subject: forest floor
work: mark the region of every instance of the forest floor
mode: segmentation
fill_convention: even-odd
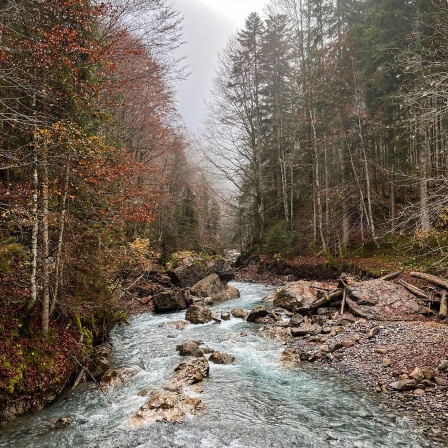
[[[338,343],[347,345],[334,352],[317,359],[317,364],[338,372],[345,377],[355,381],[371,392],[382,395],[388,405],[404,417],[409,417],[420,423],[423,433],[429,438],[448,444],[448,370],[438,370],[441,361],[448,359],[448,322],[440,320],[435,316],[429,318],[421,317],[414,321],[378,321],[356,318],[353,323],[344,326],[341,334],[298,337],[288,344],[298,353],[316,353],[325,345],[333,346]],[[400,260],[367,258],[346,259],[330,265],[324,257],[301,257],[281,263],[266,258],[237,270],[236,280],[266,284],[281,285],[291,281],[306,279],[311,280],[333,281],[336,288],[336,278],[343,273],[353,275],[359,279],[375,277],[400,269]],[[423,369],[431,379],[426,387],[419,384],[416,389],[405,391],[396,391],[391,388],[390,384],[403,378],[409,378],[416,368]],[[415,285],[415,280],[410,278],[405,271],[402,278]],[[323,326],[326,318],[322,316],[315,316]],[[374,327],[378,333],[368,338],[369,333]]]

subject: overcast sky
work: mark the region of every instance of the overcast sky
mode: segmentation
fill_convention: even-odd
[[[182,54],[187,56],[186,62],[190,68],[191,74],[188,80],[181,83],[178,88],[178,102],[180,111],[188,128],[192,133],[196,133],[199,129],[203,111],[203,104],[211,88],[217,65],[218,52],[225,47],[230,36],[244,26],[245,20],[250,13],[255,11],[261,14],[266,0],[172,0],[174,6],[184,17],[184,39],[186,43],[182,49]]]

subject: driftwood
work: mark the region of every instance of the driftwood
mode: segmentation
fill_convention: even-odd
[[[387,281],[392,280],[399,277],[404,271],[405,270],[399,270],[401,271],[392,272],[394,273],[387,274],[379,278],[378,279],[378,280],[382,280]]]
[[[411,272],[410,275],[412,277],[422,279],[448,290],[448,281],[445,280],[439,277],[433,275],[421,273],[419,272]]]
[[[398,280],[400,281],[396,282],[402,286],[416,297],[425,301],[431,302],[438,301],[438,299],[434,298],[432,298],[425,292],[421,289],[413,285],[408,283],[403,280]]]
[[[325,304],[330,303],[344,295],[345,288],[340,288],[342,289],[337,289],[328,294],[326,292],[323,297],[317,300],[311,304],[310,309],[316,309],[320,307]],[[392,280],[400,276],[404,272],[401,270],[383,276],[377,279],[385,281]]]
[[[446,319],[448,314],[447,297],[447,292],[445,291],[443,291],[441,299],[440,304],[439,318],[443,320],[444,319]]]

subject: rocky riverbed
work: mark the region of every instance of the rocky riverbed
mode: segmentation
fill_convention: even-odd
[[[265,314],[261,317],[259,309],[253,311],[259,314],[254,321],[259,323],[265,336],[283,341],[289,348],[284,351],[284,361],[296,363],[312,363],[338,372],[348,379],[354,380],[365,388],[386,398],[390,407],[422,423],[423,432],[432,439],[448,443],[448,325],[432,314],[424,304],[420,304],[392,282],[371,281],[352,288],[355,293],[348,301],[352,304],[352,312],[348,311],[340,315],[341,305],[313,310],[308,306],[318,297],[317,291],[328,290],[333,286],[327,282],[299,282],[287,283],[265,299]],[[380,320],[354,316],[358,312],[383,318]]]

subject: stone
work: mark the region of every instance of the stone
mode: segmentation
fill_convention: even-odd
[[[345,331],[343,326],[337,326],[333,327],[330,333],[331,336],[335,336],[344,332]]]
[[[416,394],[416,396],[425,394],[425,390],[421,389],[415,389],[413,393],[415,396]]]
[[[185,319],[190,322],[194,324],[204,324],[212,321],[212,314],[211,310],[205,307],[198,305],[191,305],[186,312]]]
[[[191,289],[191,295],[198,297],[210,297],[212,301],[221,301],[236,298],[240,296],[238,289],[230,285],[223,284],[217,274],[212,274],[196,283]]]
[[[309,314],[312,310],[311,306],[317,298],[317,289],[313,288],[310,282],[304,281],[290,282],[275,291],[273,303],[275,307],[279,307],[291,312],[305,314]]]
[[[228,312],[222,312],[221,315],[221,319],[225,321],[229,321],[231,317],[230,313]]]
[[[293,326],[298,326],[304,322],[304,318],[301,314],[297,313],[295,313],[291,318],[289,322],[290,325]]]
[[[389,352],[388,349],[382,348],[379,348],[375,349],[375,352],[383,355],[387,354]]]
[[[128,424],[133,427],[137,427],[146,426],[158,422],[168,422],[175,423],[184,419],[188,414],[195,415],[203,409],[201,400],[187,396],[186,394],[173,392],[167,390],[163,390],[152,394],[147,402],[129,419]]]
[[[171,289],[165,289],[153,296],[154,309],[155,311],[160,313],[181,310],[187,308],[185,297],[185,291],[179,288],[169,288]]]
[[[425,378],[423,373],[421,369],[417,367],[416,367],[409,376],[414,379],[418,382],[423,380]]]
[[[122,385],[128,382],[142,370],[139,366],[131,366],[129,367],[121,367],[123,368],[110,369],[103,374],[100,381],[100,385],[103,387],[114,387]]]
[[[231,364],[235,361],[235,357],[231,355],[225,353],[217,352],[213,352],[209,358],[209,361],[216,364]]]
[[[247,315],[246,311],[241,308],[236,308],[232,310],[231,313],[233,317],[242,319],[246,319]]]
[[[188,341],[176,346],[176,350],[179,351],[180,356],[192,356],[198,358],[204,357],[204,352],[200,349],[198,344],[194,341]]]
[[[412,390],[415,389],[416,385],[417,384],[415,380],[411,379],[403,379],[405,380],[400,380],[389,384],[389,387],[395,390],[400,391]]]
[[[174,321],[169,323],[168,325],[173,328],[179,330],[183,330],[187,327],[189,323],[187,321],[183,321],[179,320],[181,321]]]
[[[268,329],[268,336],[272,339],[276,340],[280,342],[285,343],[292,340],[292,336],[290,327],[278,326],[278,324],[277,324],[272,327]]]
[[[180,364],[174,369],[175,373],[173,377],[173,383],[177,388],[183,386],[187,386],[203,381],[203,379],[209,376],[209,364],[206,358],[202,357],[197,359],[193,361],[184,362]]]
[[[329,353],[330,351],[330,347],[326,344],[319,346],[319,351],[323,352],[324,353]]]
[[[337,326],[347,326],[353,324],[356,320],[352,315],[348,314],[343,314],[345,315],[340,316],[337,321]]]
[[[438,366],[438,370],[442,372],[447,371],[448,369],[448,360],[441,360]]]
[[[437,385],[442,386],[448,386],[448,380],[440,377],[434,377],[434,381]]]
[[[357,343],[356,342],[355,340],[346,340],[342,341],[342,343],[343,347],[348,348],[353,346]]]
[[[391,365],[392,361],[388,358],[384,358],[382,362],[383,367],[389,367]]]
[[[430,381],[434,379],[434,371],[428,368],[421,368],[422,372],[425,378],[425,379]]]
[[[264,317],[268,315],[269,313],[265,306],[261,305],[253,309],[249,314],[246,319],[246,321],[251,322],[257,322],[259,319]]]
[[[300,364],[300,357],[293,348],[287,348],[282,352],[280,360],[283,364],[296,365]]]
[[[226,285],[225,290],[213,297],[214,301],[221,301],[234,299],[240,297],[240,293],[238,289],[235,287],[231,285]]]
[[[410,320],[414,320],[416,316],[431,313],[428,308],[420,305],[412,294],[400,285],[389,281],[379,280],[372,280],[356,283],[346,288],[347,295],[346,300],[347,307],[353,315],[365,318],[384,321]]]
[[[380,328],[378,327],[373,327],[368,333],[367,338],[370,339],[379,334],[380,330]]]
[[[299,327],[295,327],[291,328],[291,333],[293,337],[298,337],[308,335],[317,335],[321,333],[322,329],[322,327],[318,326],[320,325],[303,322]]]
[[[54,429],[58,429],[65,428],[71,424],[73,422],[74,418],[71,416],[66,416],[64,417],[54,418],[50,418],[48,421]]]

